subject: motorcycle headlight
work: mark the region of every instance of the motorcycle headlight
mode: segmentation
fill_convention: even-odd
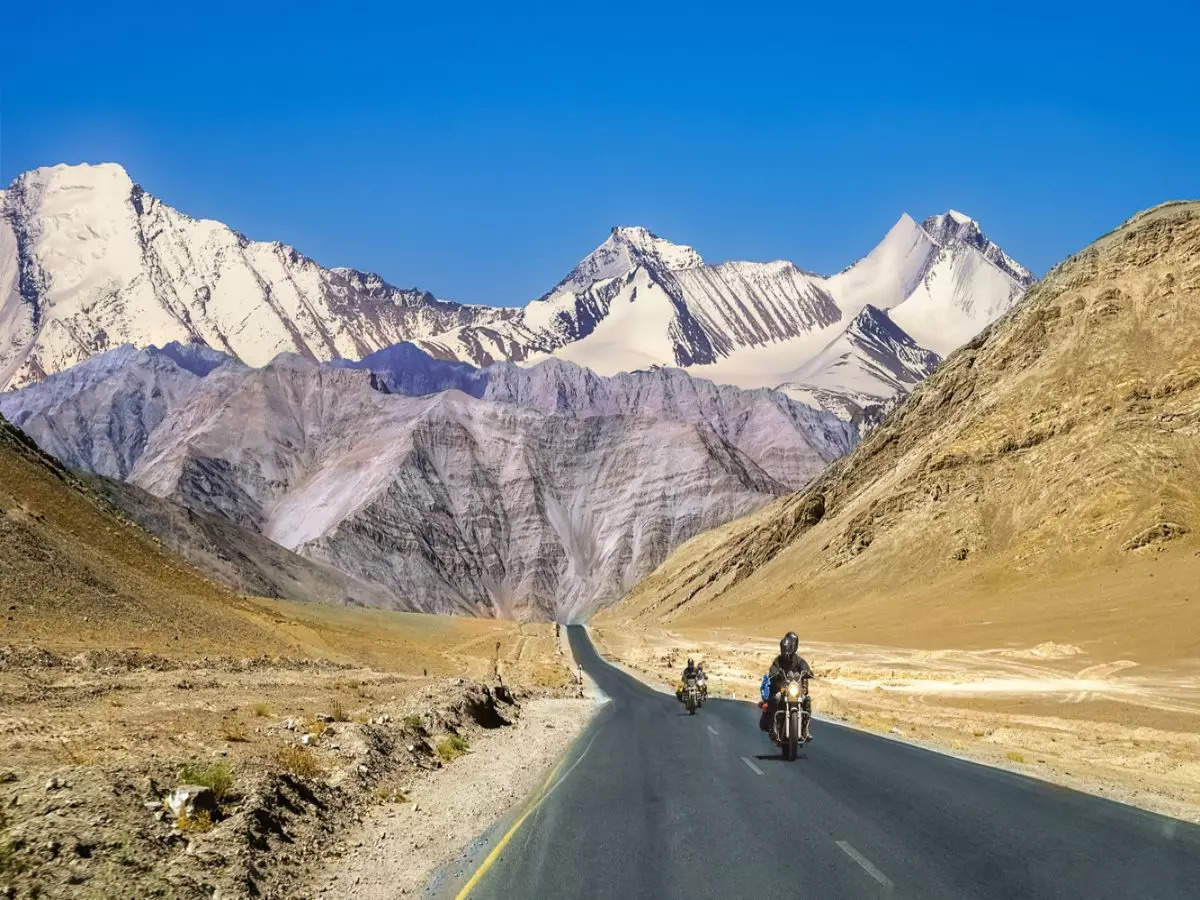
[[[799,697],[800,692],[800,688],[798,684],[794,682],[790,682],[787,687],[787,693],[788,697],[793,699]]]

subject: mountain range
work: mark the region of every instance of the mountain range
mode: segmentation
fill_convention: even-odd
[[[288,351],[316,361],[361,357],[408,340],[435,357],[485,366],[500,360],[528,364],[554,355],[606,375],[653,366],[675,366],[717,382],[753,388],[778,386],[845,416],[873,403],[891,404],[943,357],[1009,308],[1034,278],[981,232],[975,221],[953,210],[918,223],[905,214],[867,256],[832,277],[816,276],[787,261],[706,263],[694,249],[659,238],[642,227],[618,227],[547,294],[520,307],[486,307],[439,299],[425,290],[394,288],[377,275],[344,268],[324,268],[283,243],[254,242],[219,222],[190,218],[146,192],[115,164],[42,167],[20,175],[0,197],[0,387],[20,387],[122,344],[202,343],[258,367]]]
[[[117,348],[22,390],[0,395],[0,412],[70,467],[121,480],[202,515],[214,515],[387,592],[386,604],[400,609],[541,618],[578,618],[619,597],[679,543],[809,481],[855,444],[854,425],[769,390],[714,385],[671,368],[605,377],[553,358],[525,369],[505,362],[483,370],[434,359],[412,345],[395,346],[358,362],[319,363],[288,353],[257,370],[207,347],[174,344],[161,349]]]
[[[220,564],[226,584],[283,596],[302,595],[307,584],[322,598],[411,610],[579,620],[622,596],[682,542],[808,484],[848,451],[951,352],[1013,306],[1033,277],[954,210],[919,223],[904,215],[870,254],[834,276],[813,275],[788,262],[706,264],[697,252],[636,227],[619,227],[546,295],[519,308],[471,306],[392,287],[373,274],[322,267],[285,245],[253,242],[218,222],[192,219],[146,193],[117,165],[39,168],[18,177],[0,198],[0,384],[23,388],[0,395],[0,411],[64,464],[99,477],[107,495],[190,559]],[[202,540],[185,541],[189,519]]]

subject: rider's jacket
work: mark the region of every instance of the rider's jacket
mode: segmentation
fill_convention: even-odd
[[[809,677],[813,675],[811,668],[807,662],[799,654],[795,654],[789,664],[783,660],[781,655],[777,655],[770,668],[768,674],[770,681],[770,688],[772,695],[777,694],[784,687],[785,675],[789,672]]]
[[[698,669],[694,667],[685,667],[685,668],[681,677],[685,683],[690,678],[694,678],[698,677]]]

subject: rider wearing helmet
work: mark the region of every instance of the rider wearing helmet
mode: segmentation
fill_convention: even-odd
[[[696,678],[698,670],[694,662],[694,658],[688,658],[687,665],[682,674],[681,679],[677,687],[676,692],[677,699],[683,702],[683,692],[686,686],[688,678]]]
[[[770,688],[770,695],[773,699],[783,689],[786,679],[786,675],[790,673],[810,678],[815,676],[806,660],[797,653],[798,637],[794,632],[789,632],[780,640],[780,653],[773,661],[768,673]],[[763,710],[759,727],[764,731],[772,731],[774,721],[774,708],[769,701]],[[811,699],[806,695],[802,701],[802,708],[805,713],[805,729],[804,740],[812,740],[808,723],[811,710]]]
[[[687,665],[682,674],[682,679],[685,683],[690,678],[694,678],[698,677],[698,669],[693,658],[688,658]]]

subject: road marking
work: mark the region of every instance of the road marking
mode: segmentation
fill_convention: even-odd
[[[886,888],[891,889],[894,885],[887,877],[864,856],[846,841],[839,840],[835,842],[837,846],[860,866],[873,878]]]
[[[706,725],[708,731],[715,736],[718,735],[718,734],[717,730],[712,727],[711,725]]]
[[[469,880],[457,894],[454,900],[465,900],[483,876],[491,867],[499,857],[504,848],[520,828],[526,819],[535,812],[549,795],[564,781],[586,756],[596,738],[594,736],[580,756],[551,786],[547,787],[562,766],[562,761],[558,764],[544,783],[541,792],[536,795],[532,804],[514,823],[498,842]]]
[[[760,776],[764,775],[764,772],[753,762],[748,758],[743,756],[741,759],[754,773]]]

